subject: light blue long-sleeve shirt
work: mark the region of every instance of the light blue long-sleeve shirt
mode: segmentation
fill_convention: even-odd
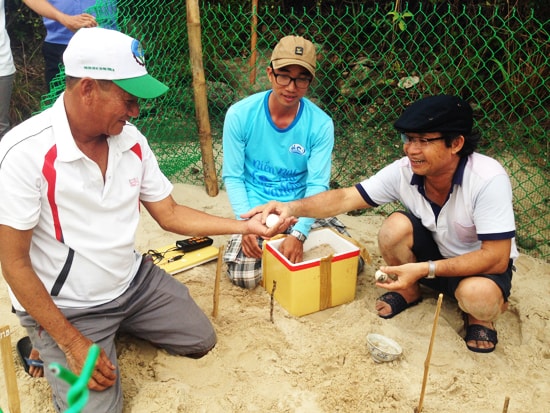
[[[289,201],[313,195],[328,189],[331,170],[331,157],[334,144],[334,125],[332,119],[316,105],[306,98],[301,98],[299,111],[291,125],[284,129],[278,128],[272,121],[268,107],[268,100],[271,90],[252,95],[232,105],[226,114],[223,132],[223,178],[232,208],[237,218],[252,208],[272,200]],[[311,225],[315,220],[311,218],[301,218],[293,228],[308,236]]]

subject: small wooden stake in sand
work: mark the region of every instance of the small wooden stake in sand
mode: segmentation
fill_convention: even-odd
[[[217,262],[217,267],[216,271],[215,282],[213,298],[213,307],[212,316],[216,318],[218,314],[219,292],[219,287],[223,262],[223,258],[225,247],[223,244],[219,249],[218,257]]]
[[[0,328],[0,345],[4,374],[7,390],[9,413],[20,413],[20,402],[15,371],[15,366],[12,354],[11,341],[11,332],[9,326],[4,326]]]
[[[274,309],[274,295],[276,288],[277,283],[276,280],[273,280],[273,285],[271,293],[270,302],[270,319],[271,323],[274,323],[273,313]]]
[[[510,398],[507,396],[506,395],[503,409],[503,413],[507,413],[508,411],[509,402]]]
[[[443,297],[443,294],[439,294],[436,311],[433,324],[431,337],[427,356],[424,365],[424,373],[420,398],[418,408],[414,411],[417,413],[421,413],[423,405],[423,400],[427,381],[429,368],[434,339],[436,330]]]

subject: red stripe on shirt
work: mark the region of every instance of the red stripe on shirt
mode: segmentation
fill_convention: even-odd
[[[54,164],[57,157],[57,149],[55,144],[46,154],[45,157],[42,172],[48,184],[47,197],[52,212],[55,232],[56,239],[61,242],[64,242],[57,206],[55,200],[56,172]]]
[[[135,153],[141,161],[143,160],[142,157],[142,151],[141,147],[139,143],[136,143],[131,149],[131,151]],[[141,205],[139,199],[138,200],[138,211],[141,211]]]
[[[131,148],[131,151],[135,153],[138,157],[141,161],[142,159],[142,152],[141,147],[138,142]]]

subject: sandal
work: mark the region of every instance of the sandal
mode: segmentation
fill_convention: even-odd
[[[477,324],[469,324],[468,315],[464,313],[465,327],[466,331],[465,340],[467,348],[471,351],[479,353],[489,353],[494,351],[498,342],[497,331],[488,327]],[[482,348],[468,345],[468,341],[483,341],[492,343],[494,347],[488,348]]]
[[[17,343],[17,350],[26,373],[32,376],[29,371],[30,367],[33,366],[43,368],[44,364],[42,360],[38,359],[31,359],[30,357],[33,347],[29,337],[27,336],[20,339]]]
[[[381,301],[387,303],[391,307],[392,313],[385,315],[379,315],[380,318],[388,319],[393,317],[408,308],[418,304],[422,301],[422,297],[410,303],[407,303],[403,296],[396,292],[392,291],[384,294],[376,300]]]

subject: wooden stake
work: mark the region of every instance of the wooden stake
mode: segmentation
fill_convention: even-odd
[[[506,395],[503,409],[503,413],[507,413],[508,411],[509,402],[510,398],[507,396]]]
[[[4,326],[0,328],[0,347],[2,355],[2,359],[4,374],[7,390],[9,413],[20,413],[20,402],[17,383],[17,380],[15,372],[15,366],[12,354],[11,337],[11,332],[9,326]]]
[[[274,296],[276,288],[277,282],[276,280],[273,280],[273,287],[271,292],[270,303],[270,319],[271,323],[274,323],[273,313],[274,311]]]
[[[223,244],[219,249],[215,281],[213,300],[213,307],[212,316],[217,318],[218,314],[219,294],[219,287],[223,262],[223,258],[225,247]]]
[[[443,297],[443,294],[440,293],[438,298],[436,311],[433,324],[431,337],[427,356],[424,365],[424,373],[420,398],[419,403],[415,413],[421,413],[423,405],[424,396],[428,375],[429,366],[432,352],[433,344],[439,316],[440,311]]]

